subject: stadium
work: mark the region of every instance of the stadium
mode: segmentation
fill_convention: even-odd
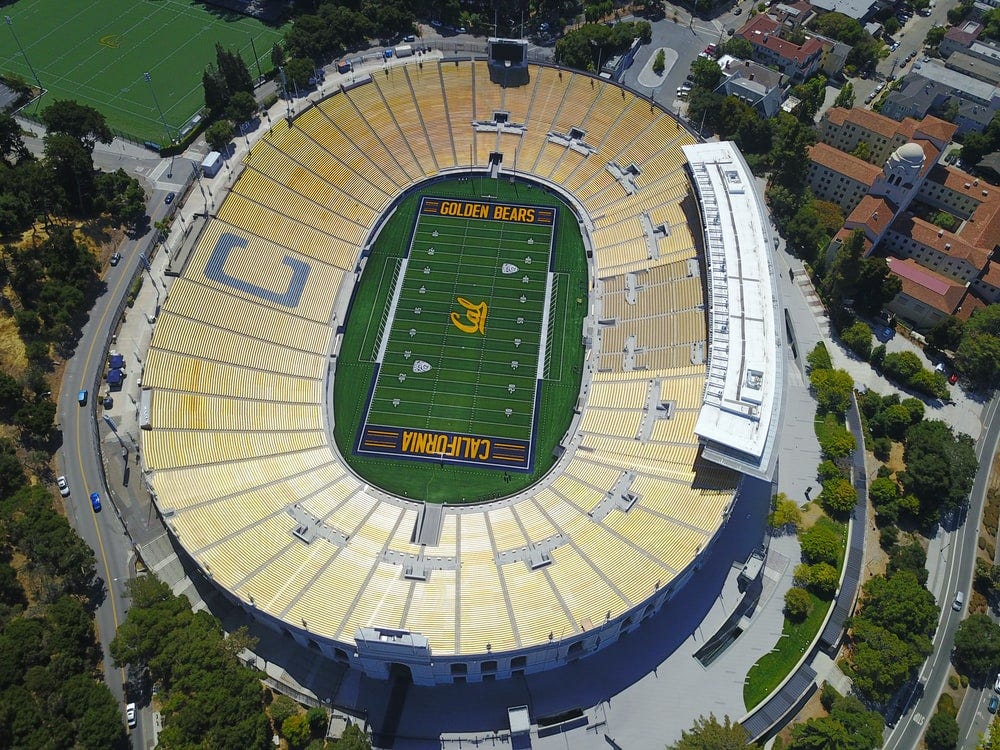
[[[159,315],[142,377],[142,465],[157,508],[172,535],[207,577],[248,616],[373,679],[400,677],[427,686],[503,679],[553,669],[608,647],[659,611],[711,551],[747,476],[771,478],[783,373],[769,223],[749,169],[733,144],[701,144],[680,122],[645,96],[590,74],[528,63],[506,42],[493,41],[500,53],[486,59],[417,60],[357,78],[272,128],[251,150],[224,201],[202,230]],[[452,491],[428,497],[420,476],[450,476]],[[561,377],[573,393],[563,402],[545,390]],[[398,256],[376,266],[380,243],[395,246]],[[480,383],[504,389],[487,410]],[[469,359],[482,363],[463,379],[449,376]],[[578,252],[580,277],[558,270]],[[440,405],[461,403],[467,410],[446,415]],[[487,260],[467,254],[486,246]]]

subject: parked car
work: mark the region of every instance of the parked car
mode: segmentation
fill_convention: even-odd
[[[94,512],[100,512],[102,508],[101,504],[100,495],[96,492],[92,492],[90,495],[90,499],[92,507]]]
[[[129,703],[126,707],[126,716],[127,724],[129,728],[133,728],[137,726],[136,709],[136,703]]]
[[[997,676],[996,681],[994,685],[994,691],[998,693],[1000,693],[1000,673],[998,673]]]
[[[992,714],[996,714],[998,709],[1000,706],[1000,696],[995,694],[991,696],[988,706],[988,711]]]
[[[70,489],[67,481],[65,476],[61,476],[57,477],[57,485],[59,489],[60,493],[62,497],[66,497],[70,495]]]
[[[110,264],[112,267],[117,266],[120,261],[122,256],[119,252],[114,252],[110,258]]]

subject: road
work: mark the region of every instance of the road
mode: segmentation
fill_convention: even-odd
[[[58,458],[59,469],[69,482],[71,494],[66,500],[67,515],[79,534],[95,551],[97,576],[102,580],[104,596],[96,610],[95,615],[103,656],[103,668],[107,684],[124,709],[124,671],[114,667],[109,654],[109,645],[127,610],[127,601],[124,597],[124,586],[135,570],[130,542],[105,488],[103,471],[99,463],[103,454],[114,462],[118,448],[111,446],[103,453],[99,450],[95,405],[97,394],[94,387],[105,366],[106,350],[105,344],[117,320],[115,313],[129,289],[132,273],[139,263],[138,256],[148,236],[125,239],[118,249],[123,257],[117,267],[108,268],[105,278],[107,289],[95,302],[73,356],[67,360],[57,410],[58,424],[62,432],[63,445]],[[165,190],[152,190],[147,205],[151,225],[166,216]],[[99,514],[92,511],[88,495],[94,491],[101,493],[103,508]],[[143,747],[141,723],[132,733],[133,746]],[[76,402],[79,389],[88,389],[89,399],[83,408]]]
[[[924,687],[923,694],[909,713],[900,720],[890,733],[884,745],[885,750],[911,750],[917,746],[928,719],[932,716],[948,675],[955,632],[966,612],[956,613],[951,606],[955,591],[965,591],[967,604],[975,562],[979,525],[992,461],[1000,436],[1000,395],[996,395],[984,411],[984,431],[977,445],[979,468],[972,490],[966,522],[950,534],[950,539],[946,544],[948,558],[944,584],[938,594],[941,613],[931,655],[921,669],[919,678]],[[985,713],[984,695],[986,691],[970,689],[959,713],[960,736],[967,739],[971,736],[972,744],[963,741],[962,747],[974,747],[977,725],[985,729],[981,714]]]
[[[992,679],[984,689],[975,689],[970,687],[961,706],[957,717],[960,729],[960,748],[974,748],[980,735],[985,733],[992,718],[986,709],[992,690]],[[988,406],[986,416],[990,428],[977,446],[977,453],[980,464],[973,491],[973,497],[984,497],[992,464],[992,457],[996,452],[1000,438],[1000,397],[995,397]],[[998,617],[993,615],[994,621],[1000,621]]]

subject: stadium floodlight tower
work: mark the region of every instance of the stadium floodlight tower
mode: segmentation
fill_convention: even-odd
[[[35,80],[39,90],[39,95],[41,95],[43,88],[39,78],[36,72],[26,54],[13,27],[12,18],[8,15],[4,15],[4,21],[9,28],[14,39],[21,54],[29,68]]]
[[[173,139],[167,126],[163,112],[159,104],[151,78],[150,72],[145,72],[143,75],[144,80],[149,84],[152,94],[154,102],[160,116],[160,120],[165,130],[168,142],[172,143]]]

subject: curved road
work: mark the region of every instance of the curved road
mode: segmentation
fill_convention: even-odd
[[[123,526],[105,489],[103,472],[98,463],[103,455],[98,446],[99,432],[96,417],[94,384],[100,378],[106,362],[105,343],[117,321],[115,313],[129,289],[140,250],[148,240],[147,235],[136,239],[126,239],[118,249],[123,258],[117,267],[109,267],[104,278],[107,288],[96,300],[72,358],[67,360],[57,410],[58,427],[62,430],[63,443],[58,462],[71,487],[71,494],[66,500],[67,515],[79,534],[95,551],[97,576],[103,581],[104,598],[94,613],[103,654],[105,679],[112,692],[121,703],[124,715],[124,671],[114,667],[107,649],[127,609],[127,601],[124,597],[124,585],[134,569],[131,546]],[[163,201],[166,191],[152,190],[147,205],[151,225],[165,216],[168,210]],[[99,514],[92,511],[88,495],[94,490],[101,494],[103,508]],[[143,747],[141,725],[131,732],[134,746]],[[77,392],[82,389],[90,391],[86,407],[77,405]],[[111,457],[117,448],[111,447]]]
[[[996,394],[984,410],[984,430],[977,446],[979,467],[972,490],[966,521],[957,529],[950,533],[942,551],[947,558],[945,585],[939,596],[941,614],[933,642],[933,652],[920,670],[919,679],[925,688],[910,712],[902,717],[887,738],[883,748],[887,750],[910,750],[918,746],[921,735],[934,711],[948,674],[955,632],[966,612],[957,613],[951,607],[955,590],[969,592],[975,563],[979,526],[992,462],[1000,437],[1000,394]],[[983,731],[982,716],[986,712],[984,695],[990,691],[990,685],[984,690],[969,689],[961,707],[958,718],[960,727],[961,747],[974,747],[979,731]]]

